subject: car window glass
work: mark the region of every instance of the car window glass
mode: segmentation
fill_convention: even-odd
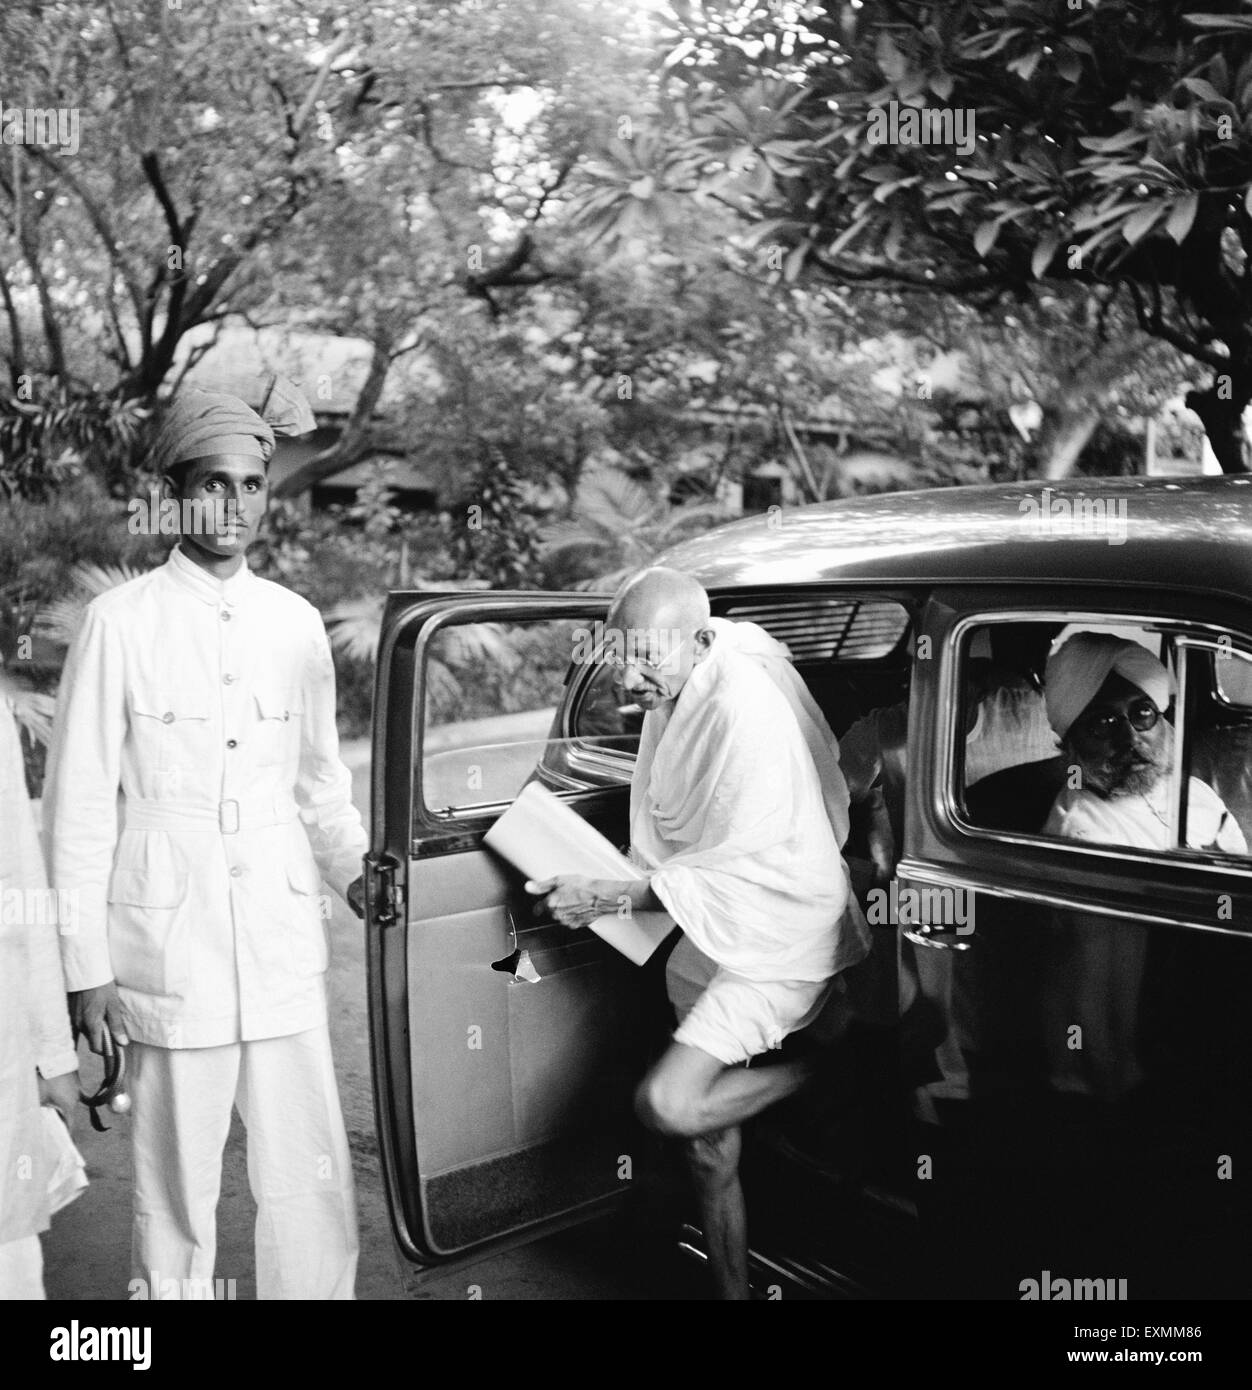
[[[449,814],[508,802],[521,790],[544,758],[580,627],[586,626],[574,618],[529,622],[444,624],[427,643],[423,660],[425,690],[421,777],[422,796],[427,810]]]
[[[1215,688],[1218,699],[1225,704],[1245,709],[1252,716],[1252,658],[1237,651],[1229,644],[1219,644],[1215,669]]]
[[[1219,642],[1213,649],[1190,645],[1184,649],[1188,667],[1189,738],[1185,750],[1189,793],[1186,805],[1187,839],[1190,844],[1246,855],[1252,842],[1252,691],[1248,679],[1252,658],[1234,649],[1230,642]]]
[[[1247,853],[1247,835],[1240,820],[1252,806],[1247,770],[1252,749],[1252,710],[1222,704],[1212,653],[1191,647],[1169,628],[1111,620],[1065,623],[1060,620],[992,623],[970,629],[961,648],[959,749],[967,817],[977,826],[1144,851],[1175,850],[1241,855]],[[1176,701],[1180,687],[1189,691],[1185,721]]]
[[[644,711],[618,686],[613,669],[603,664],[598,664],[583,692],[572,720],[572,731],[584,747],[590,745],[631,758],[637,753]]]

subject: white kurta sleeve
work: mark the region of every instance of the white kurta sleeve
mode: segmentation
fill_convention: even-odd
[[[117,840],[121,752],[127,728],[124,656],[108,622],[90,606],[82,630],[71,649],[61,681],[49,755],[43,803],[51,882],[60,903],[70,904],[69,918],[61,923],[60,937],[66,987],[72,991],[97,987],[113,980],[107,937],[107,892]]]
[[[340,759],[336,721],[335,675],[329,644],[318,615],[311,614],[310,650],[305,670],[303,740],[295,795],[318,865],[326,881],[343,897],[350,883],[361,874],[367,839],[360,814],[352,801],[351,774]]]
[[[76,1071],[78,1064],[68,1013],[62,965],[58,949],[55,924],[36,913],[36,920],[28,924],[28,948],[32,1017],[34,1025],[34,1052],[37,1069],[45,1078]]]
[[[57,941],[57,924],[50,908],[45,868],[35,823],[26,792],[21,747],[15,722],[0,700],[0,818],[6,830],[0,842],[0,886],[22,891],[23,920],[15,925],[23,932],[27,975],[15,984],[15,997],[27,1000],[33,1035],[31,1041],[36,1066],[46,1078],[76,1070],[77,1063],[68,1016],[62,970]]]

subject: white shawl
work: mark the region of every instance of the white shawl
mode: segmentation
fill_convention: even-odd
[[[781,646],[755,624],[712,619],[716,639],[708,656],[697,664],[676,702],[646,714],[631,792],[632,853],[652,874],[652,889],[698,947],[725,968],[752,980],[822,980],[862,958],[868,949],[868,929],[851,893],[840,847],[848,828],[848,796],[833,735]]]

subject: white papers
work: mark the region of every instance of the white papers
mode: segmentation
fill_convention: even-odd
[[[525,786],[514,802],[484,837],[484,842],[532,880],[546,880],[561,874],[613,880],[638,880],[647,876],[619,852],[604,837],[542,785],[533,782]],[[611,913],[595,918],[590,929],[636,964],[643,965],[675,926],[672,917],[665,911],[641,911],[624,918]]]

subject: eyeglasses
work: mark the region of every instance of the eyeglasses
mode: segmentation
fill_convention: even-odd
[[[1123,720],[1129,723],[1132,729],[1138,732],[1146,732],[1155,727],[1161,717],[1161,713],[1151,699],[1145,697],[1131,703],[1124,713],[1112,711],[1090,716],[1081,721],[1080,728],[1086,736],[1105,743],[1111,739]]]
[[[638,656],[623,657],[614,652],[605,653],[600,659],[603,665],[616,672],[624,672],[632,666],[648,672],[658,673],[673,662],[680,652],[688,639],[684,639],[666,655],[655,660]]]

